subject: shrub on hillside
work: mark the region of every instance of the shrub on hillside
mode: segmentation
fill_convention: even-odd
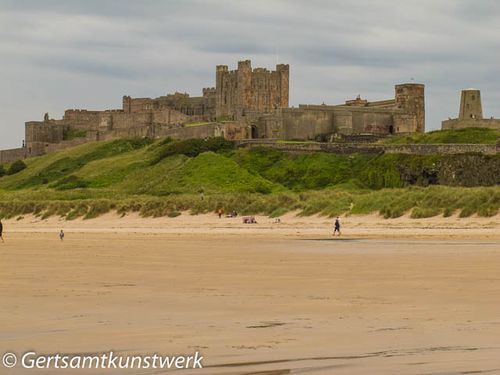
[[[18,161],[13,162],[7,172],[8,175],[12,175],[17,173],[23,170],[27,167],[25,163],[21,160],[16,160]]]
[[[6,172],[3,166],[4,165],[0,165],[0,177],[4,176],[5,174],[6,176]]]
[[[170,156],[182,154],[191,157],[195,157],[204,152],[210,151],[215,152],[234,149],[235,143],[232,141],[227,140],[221,137],[212,137],[214,138],[202,139],[190,139],[174,142],[170,142],[165,145],[165,147],[160,150],[157,157],[153,159],[152,164],[156,164],[163,159]]]
[[[74,175],[70,175],[66,177],[65,177],[50,185],[50,187],[52,187],[56,189],[57,190],[68,190],[78,188],[84,188],[88,186],[88,182],[85,181],[79,177]]]
[[[76,129],[72,128],[68,128],[63,130],[63,140],[72,140],[76,138],[81,138],[86,137],[87,133],[87,131],[85,130]]]

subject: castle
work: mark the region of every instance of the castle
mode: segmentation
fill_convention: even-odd
[[[237,70],[230,70],[224,65],[217,65],[215,75],[215,87],[203,88],[201,96],[192,97],[185,93],[176,93],[156,98],[134,98],[124,95],[121,109],[94,111],[82,109],[67,109],[62,119],[52,119],[46,114],[43,121],[30,121],[25,123],[25,141],[22,148],[0,151],[0,163],[43,154],[93,141],[130,137],[144,137],[157,138],[169,136],[176,139],[201,138],[220,136],[234,140],[251,139],[304,140],[328,141],[340,137],[386,136],[390,134],[424,132],[425,122],[424,85],[412,83],[396,85],[394,98],[370,102],[359,97],[339,105],[301,105],[289,108],[289,64],[276,64],[276,70],[270,71],[264,68],[252,68],[250,60],[239,61]]]
[[[459,113],[459,117],[454,119],[449,119],[442,122],[442,129],[445,130],[460,129],[473,127],[480,128],[500,129],[500,120],[492,117],[488,119],[483,118],[481,98],[480,90],[472,88],[462,90]]]

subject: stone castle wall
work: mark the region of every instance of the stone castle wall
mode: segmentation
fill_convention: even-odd
[[[71,140],[63,141],[59,143],[51,144],[45,147],[46,152],[49,153],[58,151],[78,146],[89,142],[88,139],[82,138],[78,138]]]
[[[25,159],[27,156],[27,149],[25,148],[16,148],[14,149],[0,150],[0,165],[5,163],[9,163],[18,160]]]
[[[396,154],[430,155],[437,154],[446,154],[451,155],[455,154],[478,153],[488,155],[494,155],[500,152],[500,145],[480,144],[382,144],[339,143],[280,143],[271,141],[259,140],[244,140],[237,143],[241,147],[265,147],[288,152],[306,153],[315,152],[323,152],[341,154],[351,154],[355,153],[374,154],[381,154],[385,153]]]
[[[254,130],[252,138],[269,139],[302,140],[325,140],[338,135],[346,136],[370,134],[380,136],[408,133],[423,132],[425,128],[424,85],[418,84],[404,84],[395,86],[395,98],[376,102],[369,102],[358,97],[356,100],[349,100],[343,105],[301,105],[297,108],[286,108],[276,111],[273,115],[261,116],[250,122]]]
[[[216,122],[202,125],[183,127],[177,127],[161,129],[159,132],[162,137],[170,137],[176,139],[202,138],[217,137],[224,137],[228,139],[244,139],[246,135],[246,127],[236,123],[214,123]]]
[[[93,111],[77,109],[67,109],[64,114],[63,119],[69,121],[79,122],[86,123],[91,122],[95,122],[97,121],[99,116],[102,111]]]
[[[25,125],[25,131],[26,143],[28,147],[32,142],[58,143],[63,141],[63,137],[64,127],[57,122],[53,120],[49,121],[45,121],[41,122],[33,121],[27,122]]]
[[[474,119],[471,118],[467,119],[452,119],[446,120],[442,122],[442,130],[453,130],[469,128],[481,128],[496,129],[500,130],[500,119]]]
[[[190,120],[197,120],[198,116],[189,116],[170,108],[166,107],[159,110],[144,110],[127,113],[122,110],[92,111],[80,110],[66,110],[62,120],[31,121],[26,123],[25,128],[27,155],[32,156],[40,155],[58,149],[57,144],[61,144],[61,148],[68,148],[72,143],[64,139],[64,133],[70,129],[83,131],[86,135],[79,138],[79,143],[105,139],[113,139],[123,137],[155,137],[157,128],[181,125]]]
[[[215,92],[215,88],[203,88],[203,96],[199,97],[191,97],[185,93],[179,93],[171,94],[157,98],[132,98],[129,96],[124,96],[122,100],[122,111],[125,113],[136,113],[158,111],[169,109],[175,110],[187,116],[197,116],[207,121],[215,120],[215,109],[216,105],[215,101],[216,97]]]

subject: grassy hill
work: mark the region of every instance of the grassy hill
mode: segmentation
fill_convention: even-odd
[[[440,130],[423,133],[396,136],[380,140],[379,143],[392,144],[438,144],[442,143],[446,144],[450,143],[467,144],[495,144],[500,137],[500,130],[480,128],[465,128],[467,129],[449,130]]]
[[[500,206],[500,157],[477,155],[429,156],[395,155],[338,155],[322,153],[295,155],[268,149],[235,149],[231,142],[216,138],[208,140],[173,141],[169,139],[154,142],[143,139],[125,139],[87,144],[59,152],[26,160],[26,168],[14,174],[0,177],[0,217],[14,217],[32,213],[43,216],[58,215],[71,219],[82,216],[90,218],[113,209],[121,212],[138,211],[147,216],[175,216],[181,211],[190,209],[193,213],[214,211],[220,207],[245,213],[261,213],[277,216],[291,210],[298,210],[306,214],[320,213],[330,215],[345,213],[358,214],[379,212],[386,217],[396,217],[408,212],[414,217],[457,214],[467,216],[477,213],[483,216],[495,216]]]

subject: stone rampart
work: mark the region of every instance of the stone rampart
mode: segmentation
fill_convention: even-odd
[[[366,143],[362,144],[356,143],[301,143],[270,141],[244,140],[237,142],[238,146],[243,147],[265,147],[288,152],[306,153],[311,152],[324,152],[342,154],[362,153],[367,154],[406,154],[421,155],[444,154],[450,154],[479,153],[487,155],[494,155],[500,152],[499,145],[489,144],[392,144],[386,145],[382,144]]]
[[[453,130],[469,128],[483,128],[496,129],[500,129],[500,119],[474,119],[452,119],[446,120],[442,122],[442,130]]]
[[[16,148],[14,149],[0,150],[0,164],[9,163],[17,160],[24,159],[26,156],[27,151],[26,148]]]

